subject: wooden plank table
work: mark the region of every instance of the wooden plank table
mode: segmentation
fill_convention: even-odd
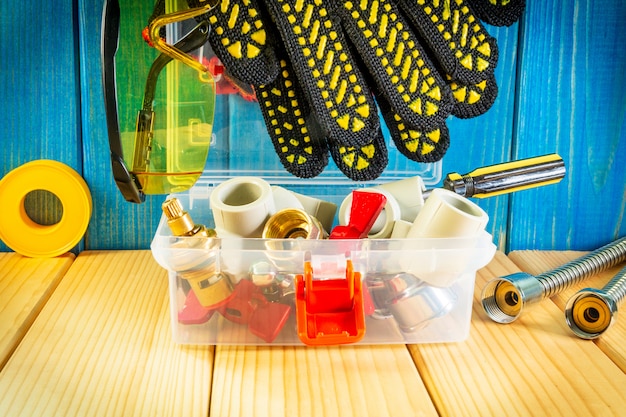
[[[0,253],[0,370],[2,368],[15,349],[66,272],[74,259],[74,255],[69,253],[54,259],[39,259],[27,258],[15,253]]]
[[[179,416],[330,416],[545,415],[618,415],[626,409],[626,374],[600,344],[575,338],[564,323],[560,306],[549,300],[536,306],[512,325],[502,325],[489,321],[479,304],[481,288],[489,278],[519,271],[518,267],[502,253],[478,273],[470,336],[466,342],[447,344],[324,347],[176,346],[171,337],[166,274],[146,251],[83,252],[75,259],[43,306],[0,370],[0,416],[90,415]],[[6,276],[28,277],[11,265],[11,273],[0,275],[0,288],[5,289]],[[42,260],[41,275],[55,276],[57,270]],[[519,255],[533,264],[535,253],[523,253]],[[0,321],[5,324],[8,313],[0,308]],[[7,254],[0,257],[0,266],[5,266]]]

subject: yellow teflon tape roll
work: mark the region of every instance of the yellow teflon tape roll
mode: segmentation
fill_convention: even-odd
[[[29,257],[56,257],[72,249],[82,238],[87,229],[92,211],[92,201],[89,189],[82,177],[70,167],[60,162],[51,160],[35,160],[22,165],[9,172],[0,182],[0,205],[2,209],[0,216],[0,238],[10,248],[16,252]],[[33,221],[27,214],[24,206],[25,198],[29,193],[38,190],[47,191],[55,195],[63,205],[63,213],[59,222],[52,225],[41,225]]]

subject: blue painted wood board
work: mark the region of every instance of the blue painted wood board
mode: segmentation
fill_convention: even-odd
[[[626,1],[546,1],[529,3],[522,27],[514,150],[517,158],[539,153],[558,152],[564,158],[567,169],[566,179],[558,186],[546,187],[513,195],[509,223],[509,246],[510,250],[527,248],[548,249],[593,249],[626,234],[625,210],[626,198],[626,70],[626,48],[623,41],[626,36]]]
[[[55,159],[68,165],[82,174],[82,161],[80,125],[81,106],[79,94],[78,71],[79,58],[77,54],[78,30],[75,13],[75,6],[71,1],[55,2],[38,2],[2,1],[0,5],[0,38],[2,42],[0,49],[0,102],[2,106],[0,113],[0,141],[2,148],[0,155],[0,178],[24,163],[39,159]],[[51,219],[60,218],[61,206],[44,197],[37,197],[30,203],[34,206],[29,213],[34,220],[44,223]],[[0,250],[9,250],[4,243],[0,241]]]
[[[625,34],[626,5],[620,2],[564,1],[529,2],[523,21],[508,28],[487,27],[498,40],[500,56],[496,74],[500,94],[489,113],[471,120],[447,119],[452,142],[440,168],[442,173],[467,172],[477,167],[556,151],[566,160],[567,178],[557,185],[476,201],[490,215],[489,229],[500,249],[590,249],[626,233],[624,214],[626,187],[626,129],[624,121],[626,112],[626,50],[620,42]],[[95,211],[83,245],[89,249],[124,249],[147,248],[156,229],[164,196],[150,196],[142,206],[124,202],[113,181],[109,162],[100,69],[100,32],[102,0],[63,1],[35,6],[13,0],[0,3],[0,32],[4,39],[19,39],[0,48],[0,95],[5,109],[0,115],[0,130],[6,150],[0,157],[0,175],[31,159],[50,158],[64,161],[82,173],[90,187]],[[279,167],[256,106],[237,97],[218,96],[214,140],[209,156],[211,166],[229,171],[260,167]],[[42,200],[39,210],[53,217],[58,209]],[[402,156],[390,148],[391,169]],[[152,2],[146,2],[135,13],[144,15]],[[39,20],[37,26],[28,23],[35,14]]]

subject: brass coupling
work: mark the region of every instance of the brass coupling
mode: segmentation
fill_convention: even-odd
[[[262,237],[268,239],[325,239],[327,234],[320,222],[314,217],[300,209],[287,208],[279,211],[270,217],[266,223],[263,230]]]

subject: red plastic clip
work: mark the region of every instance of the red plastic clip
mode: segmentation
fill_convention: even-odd
[[[352,201],[349,221],[349,225],[343,225],[335,226],[330,234],[329,239],[359,239],[367,237],[368,234],[385,205],[387,200],[383,194],[363,191],[352,191]]]
[[[365,333],[365,319],[363,301],[363,292],[360,272],[354,272],[352,262],[348,259],[346,267],[346,278],[313,280],[313,271],[310,261],[306,261],[304,275],[296,275],[296,312],[298,335],[301,341],[308,345],[328,345],[354,343],[362,339]]]
[[[185,302],[182,308],[178,313],[178,321],[182,324],[202,324],[210,320],[217,308],[207,308],[201,305],[195,293],[191,290],[187,295]]]
[[[291,311],[291,307],[285,304],[269,302],[267,304],[258,307],[252,315],[248,324],[248,328],[251,333],[270,343],[276,338],[284,326],[288,318]]]
[[[246,280],[241,280],[236,286],[229,301],[220,307],[219,311],[226,319],[239,324],[248,324],[252,315],[259,305],[263,305],[269,302],[264,297],[262,293],[258,287],[250,281]]]
[[[278,335],[284,326],[288,318],[291,311],[291,307],[285,304],[269,302],[264,295],[261,288],[250,281],[246,280],[241,280],[236,286],[231,299],[224,305],[219,308],[219,312],[227,319],[235,323],[247,325],[250,332],[269,343],[271,343]]]

